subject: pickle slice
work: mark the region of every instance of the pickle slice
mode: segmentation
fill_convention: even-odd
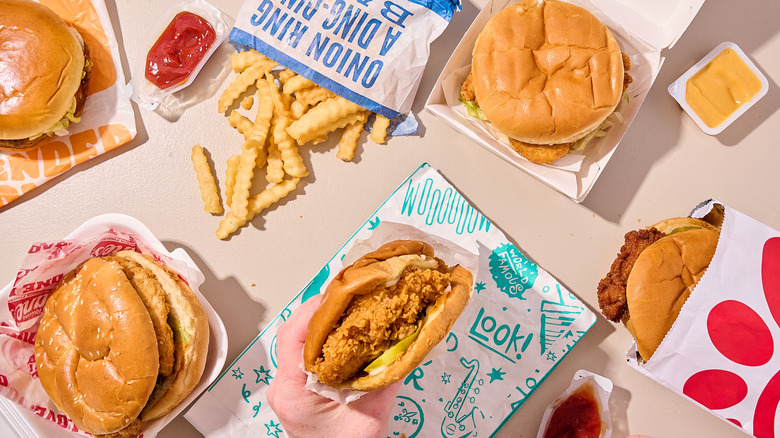
[[[674,234],[680,232],[692,230],[701,229],[701,227],[695,226],[683,226],[673,229],[669,234],[669,235]]]
[[[414,333],[401,340],[390,348],[386,350],[378,357],[371,362],[364,369],[364,371],[369,373],[380,368],[392,364],[411,344],[415,340],[419,334],[423,325],[422,322]]]

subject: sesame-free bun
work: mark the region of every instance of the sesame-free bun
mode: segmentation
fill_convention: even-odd
[[[96,435],[108,435],[112,438],[133,437],[142,432],[143,423],[164,416],[189,395],[200,380],[207,356],[209,333],[207,317],[194,293],[174,272],[149,256],[131,251],[121,251],[111,256],[89,259],[63,278],[47,300],[34,346],[36,364],[41,384],[56,406],[70,417],[78,428]]]
[[[24,149],[35,146],[37,142],[26,140],[54,126],[67,112],[82,85],[82,74],[85,68],[85,56],[83,43],[78,33],[47,7],[31,0],[0,0],[0,89],[0,146],[9,149]]]
[[[649,360],[677,318],[683,305],[709,265],[715,252],[720,232],[709,228],[700,228],[684,231],[680,231],[662,238],[649,246],[640,253],[634,264],[627,281],[626,290],[629,318],[623,321],[635,339],[638,353],[645,360]]]
[[[543,1],[526,0],[504,8],[490,20],[478,37],[473,51],[472,68],[475,96],[481,110],[494,127],[511,138],[531,144],[560,144],[576,141],[595,129],[613,112],[620,101],[623,91],[624,66],[619,46],[609,29],[587,10],[573,4],[551,0]]]
[[[56,405],[70,417],[78,428],[98,435],[114,432],[127,426],[140,414],[155,386],[159,365],[155,333],[150,316],[139,296],[124,274],[121,265],[93,257],[75,271],[68,275],[47,300],[35,344],[35,357],[40,383]]]

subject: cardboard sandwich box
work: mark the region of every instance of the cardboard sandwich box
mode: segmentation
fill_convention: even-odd
[[[593,140],[582,153],[571,153],[550,165],[535,164],[523,158],[483,122],[467,115],[465,107],[458,99],[461,84],[469,73],[474,43],[487,22],[505,7],[517,2],[513,0],[493,0],[487,2],[456,48],[439,77],[426,103],[427,109],[482,146],[577,202],[582,202],[590,191],[617,147],[639,110],[663,64],[662,50],[671,48],[687,28],[705,0],[661,0],[654,2],[644,2],[637,0],[569,0],[569,2],[588,9],[610,29],[624,53],[630,57],[631,67],[629,72],[633,79],[617,109],[625,121],[610,128],[604,137]]]

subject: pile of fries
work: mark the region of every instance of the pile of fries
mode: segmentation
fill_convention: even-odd
[[[223,92],[218,101],[218,111],[223,114],[254,85],[257,89],[257,111],[253,121],[241,113],[237,109],[250,110],[255,104],[254,96],[245,96],[236,109],[231,110],[228,119],[230,125],[243,135],[244,141],[239,152],[227,159],[224,199],[229,210],[221,221],[216,233],[219,240],[227,238],[262,212],[294,191],[301,180],[310,174],[299,152],[299,147],[309,142],[316,144],[325,141],[330,133],[338,129],[344,129],[339,142],[337,157],[345,161],[353,160],[357,143],[371,112],[360,106],[321,87],[254,50],[235,53],[231,56],[231,66],[237,76]],[[206,212],[214,214],[223,214],[218,187],[202,146],[194,145],[191,157],[197,176]],[[389,120],[377,113],[372,128],[370,139],[377,144],[385,144]],[[258,193],[251,195],[255,170],[265,168],[267,186]]]

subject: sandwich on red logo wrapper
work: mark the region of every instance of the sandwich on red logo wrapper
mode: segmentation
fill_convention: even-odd
[[[690,216],[710,220],[715,217],[722,219],[717,247],[709,266],[692,291],[671,328],[648,360],[642,361],[634,344],[627,354],[630,365],[670,389],[692,400],[728,422],[757,437],[777,436],[780,430],[775,418],[780,398],[780,316],[780,232],[738,211],[709,199],[695,208]]]
[[[32,421],[14,409],[1,409],[11,425],[21,434],[36,436],[105,435],[153,437],[191,402],[216,376],[226,358],[226,333],[221,320],[198,290],[205,277],[186,252],[180,248],[169,252],[147,228],[133,218],[117,214],[107,214],[90,219],[61,240],[32,244],[16,276],[0,290],[0,395],[41,417],[43,421]],[[62,429],[46,429],[46,421],[58,425]],[[5,400],[0,399],[0,408],[7,408]]]

